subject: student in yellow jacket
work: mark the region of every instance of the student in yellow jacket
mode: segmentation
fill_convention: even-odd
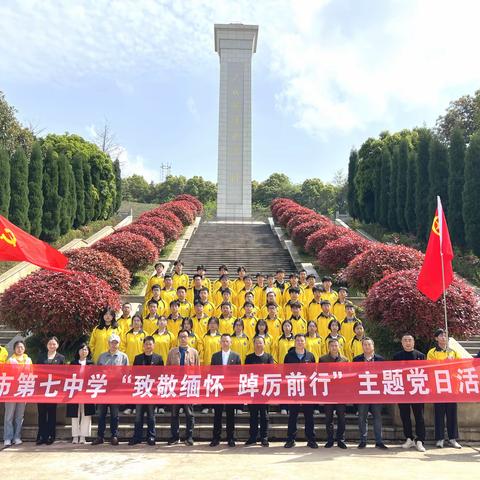
[[[186,290],[189,286],[189,276],[183,272],[184,263],[180,260],[176,260],[174,263],[174,272],[172,275],[173,286],[176,291],[182,285]]]
[[[164,280],[164,287],[161,291],[161,298],[168,307],[172,301],[176,300],[177,296],[177,290],[174,288],[173,283],[172,276],[168,274],[166,274]]]
[[[242,319],[237,319],[234,323],[234,332],[231,336],[232,342],[231,346],[231,350],[239,355],[241,360],[241,364],[245,364],[245,360],[246,356],[251,349],[250,340],[248,336],[244,332],[244,324]]]
[[[328,345],[329,341],[333,339],[338,341],[339,345],[339,351],[341,356],[346,357],[346,345],[345,338],[341,335],[340,331],[341,325],[339,321],[335,319],[331,319],[328,325],[329,334],[325,338],[325,347],[328,352]]]
[[[192,280],[191,285],[187,290],[186,298],[188,302],[194,304],[196,300],[200,299],[200,292],[202,288],[204,288],[202,284],[202,279],[201,275],[195,274]]]
[[[210,317],[204,313],[204,305],[199,299],[194,306],[194,312],[192,316],[193,324],[193,330],[201,339],[207,333],[208,329],[208,321]]]
[[[164,267],[163,263],[159,262],[155,264],[155,272],[150,278],[147,283],[145,297],[145,301],[152,297],[152,287],[157,284],[162,289],[164,285],[164,278],[163,280],[164,272]]]
[[[347,301],[348,289],[345,287],[340,287],[338,290],[338,298],[332,305],[332,312],[336,319],[341,322],[345,319],[346,315],[346,307],[348,300]]]
[[[321,296],[322,300],[329,300],[332,306],[335,303],[338,298],[338,293],[331,289],[332,285],[332,278],[329,276],[323,276],[322,281],[323,291]]]
[[[219,332],[219,320],[215,317],[211,317],[208,322],[208,331],[203,338],[203,354],[201,360],[202,365],[211,365],[211,359],[213,354],[221,350],[221,335]]]
[[[267,294],[266,299],[267,297],[267,303],[259,310],[257,314],[258,318],[265,318],[268,314],[268,310],[270,305],[274,305],[276,310],[277,317],[281,320],[285,320],[284,316],[283,309],[281,306],[276,303],[274,293],[270,291]]]
[[[203,287],[200,290],[199,297],[204,306],[204,313],[208,316],[215,316],[215,308],[214,303],[210,301],[209,296],[209,291],[207,288]]]
[[[143,316],[143,328],[147,335],[151,335],[157,328],[158,317],[164,316],[164,314],[160,315],[157,314],[158,308],[158,304],[156,300],[150,300],[148,303],[148,310],[147,314]]]
[[[266,321],[260,318],[257,323],[255,330],[255,336],[259,336],[263,338],[265,343],[265,353],[270,354],[274,358],[276,357],[277,353],[276,354],[277,343],[269,332],[268,325]],[[249,353],[253,353],[254,351],[253,342],[252,340]]]
[[[252,312],[253,312],[254,316],[258,314],[258,309],[255,307],[254,302],[254,296],[252,292],[248,292],[245,296],[246,299],[244,303],[241,307],[237,309],[237,317],[243,317],[245,314],[245,304],[247,303],[252,304],[253,308]]]
[[[307,332],[307,322],[301,314],[302,309],[300,303],[294,301],[291,305],[292,314],[289,319],[292,325],[293,331],[293,336],[299,333],[306,334]]]
[[[357,322],[362,322],[355,315],[355,307],[353,303],[347,301],[345,305],[346,316],[341,323],[341,328],[342,334],[345,338],[348,345],[354,336],[355,336],[354,327]]]
[[[272,300],[269,300],[268,296],[269,292],[273,292],[274,294],[274,299],[277,304],[281,307],[283,308],[283,291],[282,291],[276,286],[275,282],[275,278],[273,274],[268,274],[267,277],[267,284],[265,290],[266,299],[266,303],[268,303]]]
[[[125,333],[130,329],[132,328],[131,324],[132,320],[132,307],[130,303],[126,302],[127,303],[123,303],[121,308],[122,310],[122,314],[117,320],[118,325],[120,329],[123,333]]]
[[[292,273],[289,277],[289,287],[284,289],[282,296],[284,306],[288,301],[292,300],[290,290],[291,288],[298,289],[300,295],[295,300],[304,303],[304,293],[303,288],[300,284],[298,275],[296,273]]]
[[[277,317],[276,312],[274,305],[269,305],[268,310],[268,314],[265,318],[265,322],[267,323],[268,327],[268,331],[270,335],[271,335],[275,342],[278,340],[282,333],[281,326],[282,320]]]
[[[321,302],[322,301],[321,297],[322,289],[318,286],[313,287],[313,298],[307,305],[307,309],[306,320],[311,322],[311,320],[315,321],[322,311]]]
[[[5,364],[8,358],[8,352],[6,348],[0,345],[0,364]]]
[[[233,289],[236,293],[240,291],[245,286],[244,283],[244,277],[245,277],[247,273],[245,267],[241,266],[240,265],[237,269],[237,277],[233,282]]]
[[[288,291],[289,291],[290,295],[290,299],[284,305],[283,313],[284,311],[283,317],[286,319],[290,318],[292,314],[292,310],[291,308],[292,304],[299,304],[301,309],[301,316],[306,319],[306,308],[304,304],[300,300],[300,289],[297,287],[290,287]]]
[[[136,356],[143,353],[143,339],[147,336],[143,329],[143,320],[140,315],[136,314],[132,318],[132,328],[128,331],[122,336],[121,335],[120,351],[124,352],[127,356],[129,361],[129,365],[133,365],[134,360]]]
[[[232,305],[229,303],[223,303],[221,306],[221,313],[218,318],[219,322],[219,330],[220,334],[227,334],[232,335],[234,328],[234,323],[236,319],[232,312]]]
[[[198,335],[194,333],[193,328],[193,322],[191,318],[183,318],[182,325],[181,329],[185,330],[189,333],[188,339],[188,343],[189,347],[194,348],[198,352],[200,359],[203,351],[203,341]],[[175,346],[179,347],[178,338],[177,336],[177,342]]]
[[[362,322],[359,321],[354,324],[354,330],[355,336],[347,343],[346,356],[349,361],[353,361],[355,357],[363,354],[362,342],[365,337],[365,333],[364,328]]]
[[[306,306],[308,306],[313,299],[314,298],[314,294],[313,290],[315,287],[315,279],[316,281],[315,275],[311,274],[306,277],[306,285],[304,285],[303,290],[303,300]]]
[[[197,265],[196,273],[201,276],[202,280],[202,286],[206,288],[210,291],[212,291],[212,286],[211,282],[206,275],[206,270],[204,266],[203,265],[199,265],[198,267]]]
[[[228,271],[228,267],[225,265],[221,265],[218,269],[218,279],[213,282],[212,287],[212,291],[215,291],[219,289],[222,284],[222,277],[226,276],[225,277],[227,281],[227,283],[224,287],[233,288],[233,283],[229,278]]]
[[[266,287],[265,280],[265,276],[261,273],[256,273],[256,283],[253,290],[254,294],[254,304],[257,308],[261,308],[266,302],[266,298],[265,287]]]
[[[181,326],[183,321],[183,317],[179,314],[179,306],[177,302],[171,302],[171,313],[167,317],[167,329],[173,334],[176,339],[181,328]]]
[[[252,277],[247,274],[244,278],[244,285],[241,289],[236,292],[236,298],[234,302],[238,309],[242,307],[246,300],[246,294],[251,293],[253,297],[249,301],[254,301],[254,286]]]
[[[93,330],[90,337],[89,346],[94,363],[96,363],[101,354],[109,350],[108,338],[114,333],[120,336],[121,332],[115,319],[116,313],[114,309],[107,307],[101,312],[99,323]]]
[[[329,300],[321,300],[321,306],[322,310],[316,320],[318,331],[323,340],[329,333],[328,325],[332,319],[335,319],[334,315],[331,312],[331,304]],[[327,349],[327,344],[326,347]]]
[[[317,330],[317,326],[315,321],[309,321],[307,325],[306,346],[307,351],[311,352],[314,356],[317,363],[320,358],[324,353],[325,349],[323,339],[319,335]]]
[[[285,320],[282,324],[282,334],[278,340],[276,350],[276,359],[274,356],[275,363],[283,364],[286,355],[290,349],[290,348],[295,346],[295,338],[292,332],[293,325],[289,320]]]
[[[186,288],[183,286],[179,286],[177,289],[177,296],[176,300],[179,304],[179,312],[181,316],[185,318],[193,316],[194,314],[193,304],[192,304],[186,300]]]
[[[161,298],[161,290],[159,286],[155,285],[152,289],[153,294],[146,303],[145,301],[142,313],[143,318],[148,314],[149,310],[148,304],[152,300],[157,301],[157,315],[169,315],[169,310],[166,304]]]
[[[161,356],[165,364],[169,352],[176,344],[176,339],[172,333],[167,330],[167,320],[165,316],[158,317],[158,327],[156,331],[152,335],[155,341],[154,349],[154,353],[161,355]]]
[[[245,333],[251,340],[255,333],[255,328],[258,318],[255,316],[253,303],[247,301],[244,306],[245,313],[241,319],[243,320]]]
[[[220,300],[220,302],[216,304],[216,306],[215,310],[213,314],[214,316],[218,316],[222,313],[221,309],[223,304],[230,304],[231,306],[232,313],[235,317],[237,314],[237,309],[236,305],[232,302],[232,297],[230,289],[226,289],[221,292],[221,298],[216,300]]]

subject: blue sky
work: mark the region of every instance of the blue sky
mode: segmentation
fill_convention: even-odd
[[[253,60],[253,178],[264,181],[274,171],[284,172],[297,182],[313,176],[329,182],[337,170],[346,170],[350,149],[386,129],[391,131],[423,125],[432,126],[451,100],[480,88],[480,63],[478,59],[480,4],[475,1],[385,0],[207,1],[77,0],[3,0],[0,4],[0,89],[17,109],[20,120],[44,128],[44,132],[77,133],[90,139],[94,128],[101,127],[106,117],[122,149],[121,157],[124,175],[141,173],[149,180],[159,181],[161,162],[171,162],[173,175],[201,175],[215,182],[217,161],[218,96],[219,62],[213,46],[213,24],[235,22],[259,24],[258,48]]]

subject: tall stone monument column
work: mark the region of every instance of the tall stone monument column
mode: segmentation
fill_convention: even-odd
[[[258,30],[258,26],[238,24],[215,24],[214,28],[215,36],[215,51],[219,53],[220,63],[219,127],[218,152],[218,177],[217,218],[243,219],[251,217],[251,63],[252,55],[256,50]]]

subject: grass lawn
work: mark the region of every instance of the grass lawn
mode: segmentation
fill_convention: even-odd
[[[141,214],[145,212],[153,209],[159,206],[158,204],[143,203],[125,200],[123,200],[120,207],[119,212],[126,213],[130,214],[130,210],[132,210],[133,216],[134,219],[141,215]]]

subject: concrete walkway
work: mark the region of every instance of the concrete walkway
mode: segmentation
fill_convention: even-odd
[[[112,478],[116,480],[139,478],[186,479],[230,480],[307,479],[323,478],[334,479],[376,480],[433,478],[462,480],[476,478],[480,462],[480,446],[466,446],[461,450],[445,449],[439,450],[428,444],[425,455],[414,450],[404,451],[397,445],[384,452],[369,446],[366,450],[360,451],[353,444],[344,452],[337,448],[312,450],[307,448],[301,443],[291,450],[284,449],[282,443],[272,443],[270,448],[237,446],[234,450],[223,445],[212,449],[204,442],[191,447],[181,445],[166,447],[164,443],[154,447],[143,445],[129,447],[125,444],[115,447],[104,445],[98,447],[80,446],[59,442],[49,447],[38,447],[30,443],[0,451],[1,472],[4,479],[41,480],[61,477],[71,480],[83,480],[87,478]]]

